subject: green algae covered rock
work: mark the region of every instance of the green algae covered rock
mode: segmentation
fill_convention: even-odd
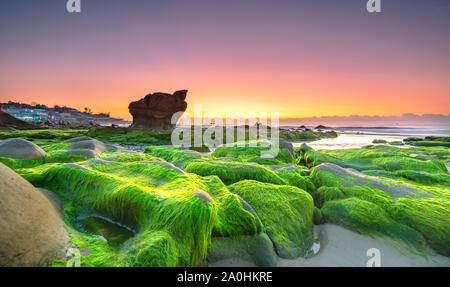
[[[262,230],[262,224],[245,201],[229,191],[225,185],[216,177],[203,178],[196,175],[189,175],[170,163],[161,161],[117,162],[96,159],[77,164],[53,165],[45,165],[33,171],[23,172],[23,176],[36,185],[54,190],[63,198],[65,205],[65,218],[70,223],[73,219],[85,214],[97,214],[111,219],[136,231],[136,235],[115,249],[104,247],[103,243],[95,242],[90,244],[91,251],[90,264],[94,266],[198,266],[206,257],[208,245],[212,236],[254,236]]]
[[[80,214],[93,213],[102,215],[137,230],[137,235],[132,239],[130,244],[125,243],[118,253],[123,256],[117,256],[113,252],[102,255],[107,263],[121,266],[127,263],[128,258],[134,258],[133,266],[194,266],[200,264],[206,255],[206,249],[217,215],[217,205],[213,202],[206,204],[192,192],[198,187],[182,183],[188,181],[185,176],[157,165],[131,163],[126,167],[114,167],[118,164],[107,164],[95,165],[94,169],[57,165],[49,168],[41,174],[40,178],[34,178],[37,184],[50,187],[57,192],[73,209],[68,216],[73,218]],[[154,188],[150,185],[144,184],[143,176],[139,179],[137,175],[131,178],[120,176],[124,169],[138,171],[138,164],[143,175],[158,173],[162,178],[171,179],[164,184],[166,188]],[[152,259],[136,256],[133,251],[140,245],[144,246],[137,255],[148,252],[153,254]],[[158,241],[152,236],[156,233],[160,235]],[[146,183],[153,182],[149,179]]]
[[[189,163],[201,160],[202,154],[198,152],[190,150],[184,150],[176,148],[170,147],[166,147],[148,146],[144,151],[144,153],[149,154],[156,157],[159,157],[167,161],[172,163],[176,166],[181,168],[185,168]]]
[[[345,197],[344,193],[339,189],[340,188],[335,187],[322,186],[316,190],[313,194],[313,197],[315,202],[318,206],[322,206],[326,201],[340,199]]]
[[[304,169],[295,165],[289,165],[287,166],[282,166],[275,169],[278,176],[280,176],[285,182],[285,184],[297,187],[302,189],[310,193],[312,193],[316,189],[314,184],[310,177],[305,175]],[[274,170],[273,166],[269,167]]]
[[[346,188],[350,188],[356,186],[365,186],[380,190],[390,195],[394,199],[407,196],[416,197],[430,197],[430,194],[422,190],[394,182],[386,179],[382,179],[365,175],[355,170],[343,168],[337,165],[330,163],[324,163],[316,167],[315,167],[311,176],[316,186],[321,187],[321,186],[336,187],[342,190]]]
[[[439,147],[437,146],[446,147],[450,147],[450,137],[440,136],[428,136],[424,138],[408,138],[404,139],[404,142],[410,145],[416,146],[433,147]]]
[[[237,142],[233,144],[221,146],[214,150],[212,156],[216,158],[227,157],[236,158],[245,162],[252,162],[262,164],[273,164],[271,165],[279,164],[294,163],[294,150],[292,146],[289,142],[282,140],[279,141],[277,149],[273,149],[270,141],[264,141],[259,141]]]
[[[320,209],[316,207],[314,207],[313,217],[313,221],[315,225],[319,225],[324,223],[324,218]]]
[[[350,198],[326,202],[322,208],[321,211],[327,222],[333,223],[344,227],[364,235],[377,236],[386,236],[396,240],[400,240],[413,248],[419,253],[423,253],[425,249],[425,240],[421,234],[412,228],[397,222],[392,219],[387,212],[377,205],[370,202],[352,197]]]
[[[393,207],[391,211],[392,218],[399,222],[409,226],[421,232],[431,247],[439,253],[446,256],[450,256],[450,202],[446,198],[433,198],[422,199],[406,198],[399,199]]]
[[[306,192],[298,188],[289,186],[283,186],[249,180],[243,180],[228,187],[230,191],[239,195],[248,203],[253,207],[264,226],[265,231],[273,242],[277,253],[280,257],[287,258],[296,258],[300,256],[304,256],[313,242],[313,201],[310,195]]]
[[[233,162],[202,161],[197,161],[188,164],[185,171],[203,176],[217,175],[225,184],[231,184],[242,180],[249,179],[258,180],[256,181],[278,184],[286,184],[281,177],[271,170],[262,165],[245,163]]]
[[[300,152],[299,162],[309,167],[317,166],[323,163],[333,163],[345,168],[351,168],[363,172],[366,170],[381,170],[393,173],[405,170],[414,170],[422,172],[444,174],[448,174],[448,171],[443,160],[448,160],[448,149],[439,147],[435,148],[417,148],[405,149],[392,146],[376,145],[369,146],[359,149],[326,150],[316,151],[305,145],[301,145]]]
[[[276,253],[283,258],[294,258],[305,255],[313,242],[312,224],[333,223],[366,235],[388,237],[405,243],[419,253],[423,253],[425,241],[439,253],[449,257],[449,193],[450,176],[445,165],[450,159],[448,148],[440,146],[432,147],[397,148],[389,145],[368,146],[357,150],[328,150],[316,151],[304,145],[293,152],[289,143],[271,156],[261,156],[261,152],[269,149],[259,142],[255,147],[234,145],[218,147],[210,156],[190,150],[159,146],[148,146],[144,153],[132,152],[101,143],[94,139],[85,137],[62,141],[74,136],[85,136],[87,133],[51,131],[43,133],[31,132],[25,134],[46,152],[46,157],[38,159],[17,159],[0,157],[0,161],[9,166],[34,185],[55,191],[64,202],[63,220],[75,230],[71,234],[73,245],[87,249],[81,260],[83,266],[195,266],[231,257],[250,261],[259,266],[276,266]],[[132,237],[116,245],[80,232],[76,226],[77,218],[93,215],[102,216],[134,231]],[[93,151],[89,156],[67,153],[69,149]],[[103,139],[111,139],[122,135],[105,134]],[[52,266],[59,266],[65,262],[55,262]],[[84,144],[74,148],[79,141]]]

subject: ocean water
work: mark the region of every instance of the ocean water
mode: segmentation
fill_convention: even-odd
[[[450,125],[446,126],[381,126],[377,127],[361,126],[344,126],[332,127],[339,135],[337,138],[323,139],[316,141],[297,141],[292,144],[295,146],[299,146],[304,143],[315,149],[343,149],[360,148],[364,146],[372,144],[373,140],[378,139],[382,139],[388,142],[401,141],[405,138],[410,137],[416,137],[423,138],[426,136],[450,136]],[[407,145],[395,145],[398,147],[410,147]]]

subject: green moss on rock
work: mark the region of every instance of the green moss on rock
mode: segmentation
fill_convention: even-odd
[[[295,258],[300,256],[304,256],[313,243],[313,201],[310,195],[306,192],[298,188],[289,186],[283,186],[249,180],[244,180],[229,186],[230,191],[239,195],[253,207],[261,220],[268,235],[274,243],[276,251],[280,257],[287,258]]]
[[[212,152],[212,156],[216,158],[229,157],[236,158],[241,160],[245,162],[253,162],[263,164],[270,164],[274,165],[277,164],[294,163],[293,153],[293,149],[292,152],[285,148],[280,144],[278,149],[274,150],[270,148],[271,143],[268,141],[260,141],[238,142],[233,144],[219,147]]]
[[[144,153],[149,154],[156,157],[159,157],[169,162],[170,162],[179,167],[184,168],[191,162],[199,161],[202,157],[201,153],[189,150],[184,150],[176,148],[170,147],[166,147],[148,146],[144,151]]]
[[[422,233],[431,247],[441,254],[446,256],[450,256],[450,204],[448,199],[438,198],[417,199],[411,198],[403,198],[398,200],[391,210],[391,214],[394,219],[417,230]]]
[[[350,198],[326,202],[321,210],[324,216],[326,221],[340,225],[353,231],[364,235],[377,236],[386,236],[404,243],[413,248],[413,250],[421,254],[425,252],[425,241],[422,235],[415,230],[407,226],[397,222],[392,219],[387,212],[377,205],[370,202],[352,197]]]
[[[340,188],[335,187],[322,186],[316,190],[313,194],[313,197],[316,204],[320,207],[327,201],[332,200],[340,199],[345,197],[344,193],[339,189]]]
[[[224,183],[229,184],[235,183],[242,180],[249,179],[258,180],[256,181],[278,184],[285,184],[285,181],[281,177],[271,170],[261,165],[245,163],[231,162],[196,161],[198,162],[192,162],[188,164],[185,170],[188,172],[197,174],[203,176],[209,176],[214,175],[219,177]]]

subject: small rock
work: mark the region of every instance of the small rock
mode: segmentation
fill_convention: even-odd
[[[12,139],[7,139],[0,142],[0,156],[5,157],[19,159],[29,159],[33,160],[43,158],[46,156],[46,152],[39,147],[35,144],[29,141],[19,138],[10,138]]]

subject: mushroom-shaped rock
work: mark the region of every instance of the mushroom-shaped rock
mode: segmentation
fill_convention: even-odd
[[[161,93],[160,92],[147,95],[138,101],[132,102],[129,105],[129,111],[133,118],[132,128],[155,130],[159,131],[168,130],[173,130],[176,122],[181,115],[172,121],[173,115],[179,112],[184,112],[188,106],[186,100],[187,90],[181,90],[174,93],[175,94]]]

